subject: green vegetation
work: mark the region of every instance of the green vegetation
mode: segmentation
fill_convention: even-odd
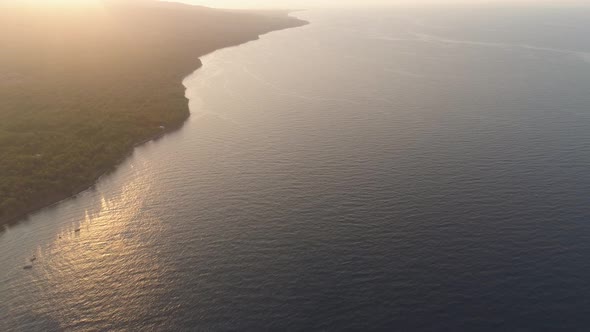
[[[146,1],[141,3],[109,5],[99,9],[82,9],[58,10],[22,8],[3,8],[0,12],[0,134],[0,224],[19,218],[29,212],[72,195],[89,186],[103,173],[118,163],[136,144],[156,136],[164,131],[179,127],[189,115],[181,79],[200,66],[199,57],[216,49],[245,42],[269,31],[301,25],[302,21],[287,17],[225,11],[175,4]]]

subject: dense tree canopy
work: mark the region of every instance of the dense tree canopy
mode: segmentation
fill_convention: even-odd
[[[181,80],[200,65],[198,57],[219,48],[251,40],[268,31],[299,25],[301,21],[287,17],[215,10],[176,4],[147,2],[140,4],[110,5],[99,8],[62,10],[23,8],[3,9],[0,13],[0,136],[0,223],[23,216],[27,212],[69,196],[87,187],[128,153],[134,145],[162,132],[161,125],[168,129],[178,127],[189,115]]]

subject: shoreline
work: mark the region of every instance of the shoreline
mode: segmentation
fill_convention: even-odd
[[[190,112],[184,120],[172,127],[167,128],[161,131],[161,132],[139,142],[135,143],[127,153],[106,169],[102,169],[96,177],[88,184],[86,184],[75,190],[69,195],[57,195],[37,204],[14,216],[2,219],[0,219],[0,234],[7,229],[26,221],[33,215],[46,209],[49,209],[71,199],[75,199],[78,195],[94,188],[101,178],[117,170],[118,167],[129,157],[135,152],[135,149],[149,142],[157,140],[171,133],[181,129],[190,117]],[[196,69],[197,71],[200,67]]]
[[[131,148],[111,165],[97,172],[97,175],[83,185],[73,190],[71,194],[65,194],[52,196],[17,213],[11,216],[0,218],[0,235],[6,230],[30,219],[31,216],[46,209],[50,209],[70,199],[74,199],[79,195],[89,190],[93,189],[101,178],[113,172],[129,157],[134,153],[135,149],[149,142],[157,140],[168,134],[182,129],[191,115],[190,108],[184,117],[177,123],[163,129],[159,132],[133,144]],[[184,87],[182,83],[186,78],[201,69],[203,65],[201,58],[220,50],[228,48],[235,47],[251,42],[259,40],[261,36],[274,32],[301,27],[311,23],[307,21],[298,19],[299,25],[283,27],[262,33],[253,38],[218,48],[210,52],[200,55],[197,59],[196,68],[188,74],[184,75],[180,81],[180,85]],[[291,11],[286,11],[285,16],[290,17]],[[188,100],[185,105],[188,109]]]

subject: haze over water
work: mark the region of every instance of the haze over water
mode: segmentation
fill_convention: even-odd
[[[590,10],[502,8],[479,11],[469,7],[446,10],[346,11],[313,11],[296,13],[313,24],[264,36],[258,41],[213,53],[203,59],[204,67],[185,79],[192,116],[181,130],[140,147],[113,173],[101,179],[95,188],[42,212],[0,234],[0,330],[180,330],[340,330],[344,329],[445,330],[582,330],[590,324],[590,259],[590,93]],[[37,257],[32,270],[22,270],[32,255]]]

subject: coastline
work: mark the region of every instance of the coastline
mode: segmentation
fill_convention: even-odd
[[[80,194],[92,189],[102,177],[108,175],[113,172],[129,157],[134,153],[135,149],[147,143],[158,139],[168,134],[181,129],[190,117],[190,112],[183,121],[171,127],[169,127],[154,135],[148,138],[138,142],[112,165],[99,171],[97,176],[86,184],[81,186],[68,195],[56,195],[36,204],[16,215],[1,219],[0,220],[0,233],[13,226],[15,226],[22,222],[27,220],[31,215],[56,206],[65,201],[76,198]]]
[[[20,211],[11,215],[0,217],[0,234],[9,228],[17,225],[27,220],[31,215],[56,206],[65,201],[76,198],[80,194],[93,188],[101,178],[113,172],[130,156],[134,153],[135,149],[147,143],[158,139],[170,133],[180,130],[191,116],[190,110],[188,108],[188,101],[185,99],[186,110],[183,117],[177,122],[164,128],[160,131],[140,140],[136,142],[112,164],[104,168],[97,171],[96,174],[85,183],[76,188],[69,194],[55,194],[37,202]],[[289,15],[292,11],[285,11],[281,13],[286,17],[293,19],[298,24],[285,24],[285,26],[273,29],[259,34],[252,38],[227,44],[199,56],[196,61],[196,65],[192,71],[184,75],[180,80],[179,85],[183,87],[182,83],[185,78],[201,69],[203,64],[200,58],[220,50],[228,48],[235,47],[251,42],[259,40],[261,36],[274,32],[300,27],[310,24],[307,21],[295,18]]]

